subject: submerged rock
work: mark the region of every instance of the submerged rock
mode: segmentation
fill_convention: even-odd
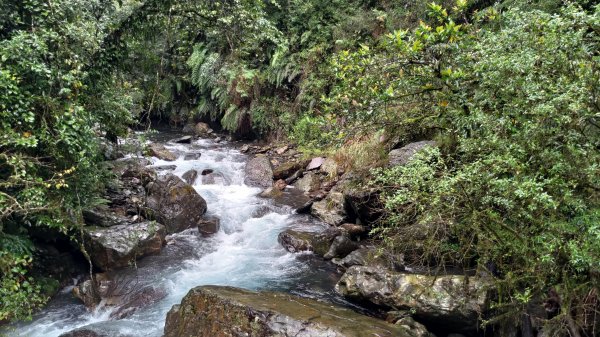
[[[73,295],[81,300],[88,309],[94,310],[101,302],[103,306],[114,308],[110,315],[111,318],[122,319],[130,316],[138,310],[152,305],[166,297],[167,291],[163,288],[157,288],[153,286],[141,286],[136,280],[128,279],[113,278],[106,273],[100,273],[94,275],[96,287],[92,286],[94,281],[88,279],[73,288]]]
[[[389,165],[394,166],[406,165],[413,157],[416,153],[427,147],[435,147],[436,143],[433,141],[421,141],[417,142],[411,143],[401,148],[390,151],[388,155]]]
[[[108,335],[103,333],[97,332],[94,331],[86,328],[81,328],[79,329],[73,330],[69,332],[60,335],[59,337],[109,337]]]
[[[147,208],[150,210],[149,215],[154,217],[156,220],[165,225],[168,233],[175,233],[196,226],[207,209],[206,201],[201,197],[191,185],[187,184],[178,177],[172,174],[168,174],[159,178],[148,186]]]
[[[265,156],[258,156],[249,160],[246,165],[245,170],[245,175],[244,184],[254,187],[268,188],[272,186],[273,182],[273,173],[270,160]]]
[[[185,296],[180,305],[175,306],[168,312],[164,333],[165,337],[243,336],[260,337],[373,337],[377,336],[412,337],[416,336],[407,329],[400,326],[396,326],[370,317],[361,315],[345,308],[311,299],[302,298],[283,293],[269,292],[254,292],[237,288],[221,286],[201,286],[193,289]]]
[[[148,151],[150,155],[166,161],[175,161],[178,157],[164,146],[164,145],[156,143],[155,143],[148,145]]]
[[[102,227],[84,227],[85,245],[87,251],[94,265],[103,270],[108,270],[126,266],[136,259],[145,256],[159,253],[164,242],[166,232],[163,225],[153,222],[143,222],[135,224],[119,225],[106,228]]]
[[[354,266],[347,270],[335,287],[336,291],[347,298],[364,301],[391,308],[410,310],[421,320],[456,329],[473,330],[477,328],[479,314],[485,311],[488,298],[488,284],[479,279],[462,275],[452,275],[432,276],[393,272],[380,267]]]

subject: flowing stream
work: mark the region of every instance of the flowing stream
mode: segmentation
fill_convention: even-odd
[[[132,316],[118,320],[110,318],[111,309],[107,307],[89,313],[82,304],[71,295],[71,288],[66,288],[50,302],[46,309],[35,316],[33,321],[11,327],[3,332],[8,336],[47,337],[56,337],[73,329],[86,328],[107,336],[162,336],[166,313],[193,287],[206,284],[227,285],[252,289],[285,291],[305,296],[341,301],[331,292],[337,277],[332,267],[309,254],[289,254],[277,242],[278,233],[287,228],[300,226],[320,230],[324,226],[306,216],[293,214],[293,208],[256,196],[261,190],[244,185],[244,168],[247,157],[226,143],[216,143],[211,140],[198,140],[190,144],[167,144],[167,147],[179,155],[179,159],[173,162],[166,162],[153,158],[153,166],[177,165],[173,173],[180,176],[191,168],[198,170],[211,169],[222,174],[224,178],[222,183],[203,185],[199,176],[194,187],[208,203],[208,215],[218,216],[221,221],[221,230],[209,238],[200,237],[195,228],[167,237],[167,244],[159,255],[143,258],[137,262],[136,268],[125,268],[114,273],[124,282],[133,282],[137,286],[153,285],[165,289],[168,295],[159,302],[135,312]],[[201,153],[199,158],[192,160],[184,160],[186,154]]]

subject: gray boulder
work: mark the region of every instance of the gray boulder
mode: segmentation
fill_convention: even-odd
[[[433,141],[421,141],[417,142],[411,143],[401,148],[390,151],[388,155],[389,165],[394,166],[406,165],[413,157],[416,153],[427,147],[435,147],[436,143]]]
[[[380,267],[354,266],[349,268],[336,285],[335,290],[340,294],[348,298],[361,301],[367,301],[381,306],[414,311],[414,316],[425,322],[433,322],[451,328],[466,330],[473,330],[477,328],[479,315],[486,310],[489,297],[489,283],[477,278],[460,275],[454,275],[432,276],[393,272]]]
[[[278,237],[278,242],[288,251],[292,253],[306,251],[311,251],[320,256],[327,254],[334,239],[342,233],[338,228],[329,228],[322,232],[306,232],[289,229],[280,233]]]
[[[207,209],[206,201],[201,197],[191,185],[187,184],[178,177],[172,174],[168,174],[159,178],[154,182],[148,185],[147,207],[149,212],[148,216],[154,218],[159,222],[165,225],[167,233],[175,233],[196,226]]]
[[[294,187],[295,187],[303,192],[307,193],[316,191],[320,188],[321,182],[319,176],[313,172],[307,172],[303,177],[299,179],[295,182]]]
[[[271,163],[269,159],[265,156],[258,156],[249,160],[246,165],[245,170],[245,174],[246,176],[244,182],[247,185],[254,187],[268,188],[272,186],[273,182],[273,173]]]
[[[195,182],[198,175],[198,171],[194,169],[191,169],[187,171],[182,175],[182,179],[187,183],[191,185],[193,185]]]
[[[318,202],[314,202],[311,208],[311,213],[326,223],[334,226],[338,226],[348,221],[348,215],[346,211],[344,195],[340,192],[331,191],[326,198]]]
[[[243,336],[254,337],[393,337],[413,337],[417,336],[404,327],[390,324],[383,321],[359,314],[349,309],[311,299],[303,298],[284,293],[268,292],[255,292],[237,288],[221,286],[201,286],[193,289],[185,296],[180,305],[176,305],[168,312],[164,332],[165,337]]]
[[[347,232],[345,232],[340,235],[334,238],[327,252],[323,257],[329,260],[335,258],[344,258],[353,251],[359,248],[359,244],[351,239]]]
[[[103,270],[109,270],[121,267],[125,267],[138,258],[149,255],[159,253],[164,242],[166,231],[163,225],[153,222],[143,222],[133,224],[112,226],[107,228],[103,227],[84,227],[84,245],[94,265]]]

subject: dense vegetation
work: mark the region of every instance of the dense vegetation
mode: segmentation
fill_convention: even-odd
[[[97,204],[106,178],[100,166],[102,145],[138,123],[161,118],[179,126],[190,120],[206,120],[239,137],[289,138],[308,151],[325,148],[338,156],[353,157],[365,176],[365,183],[380,190],[385,215],[372,230],[386,252],[406,255],[408,262],[462,267],[495,274],[499,286],[495,312],[487,322],[512,321],[527,311],[528,302],[552,299],[552,318],[546,321],[556,335],[589,336],[598,332],[598,287],[600,271],[600,10],[592,1],[506,1],[493,5],[486,1],[446,1],[439,5],[414,1],[398,2],[358,0],[244,0],[210,1],[10,0],[0,3],[0,296],[0,320],[26,318],[46,300],[39,284],[27,274],[35,248],[30,237],[33,228],[44,227],[70,236],[81,222],[81,209]],[[439,146],[419,154],[408,166],[375,168],[385,150],[423,139],[434,139]]]

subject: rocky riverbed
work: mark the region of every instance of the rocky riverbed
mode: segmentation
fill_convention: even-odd
[[[185,127],[191,135],[160,133],[144,146],[146,152],[134,153],[107,163],[117,179],[107,191],[107,204],[84,212],[85,225],[81,231],[82,245],[93,264],[92,271],[59,293],[46,309],[37,315],[31,323],[9,327],[10,335],[25,336],[205,336],[415,336],[477,335],[478,320],[486,310],[490,294],[487,280],[462,274],[448,275],[416,274],[400,261],[378,254],[376,243],[369,238],[370,225],[378,218],[377,191],[362,188],[359,179],[332,158],[307,157],[288,144],[263,145],[228,142],[212,134],[209,127],[201,124]],[[405,165],[418,150],[435,143],[421,141],[390,153],[390,165]]]

